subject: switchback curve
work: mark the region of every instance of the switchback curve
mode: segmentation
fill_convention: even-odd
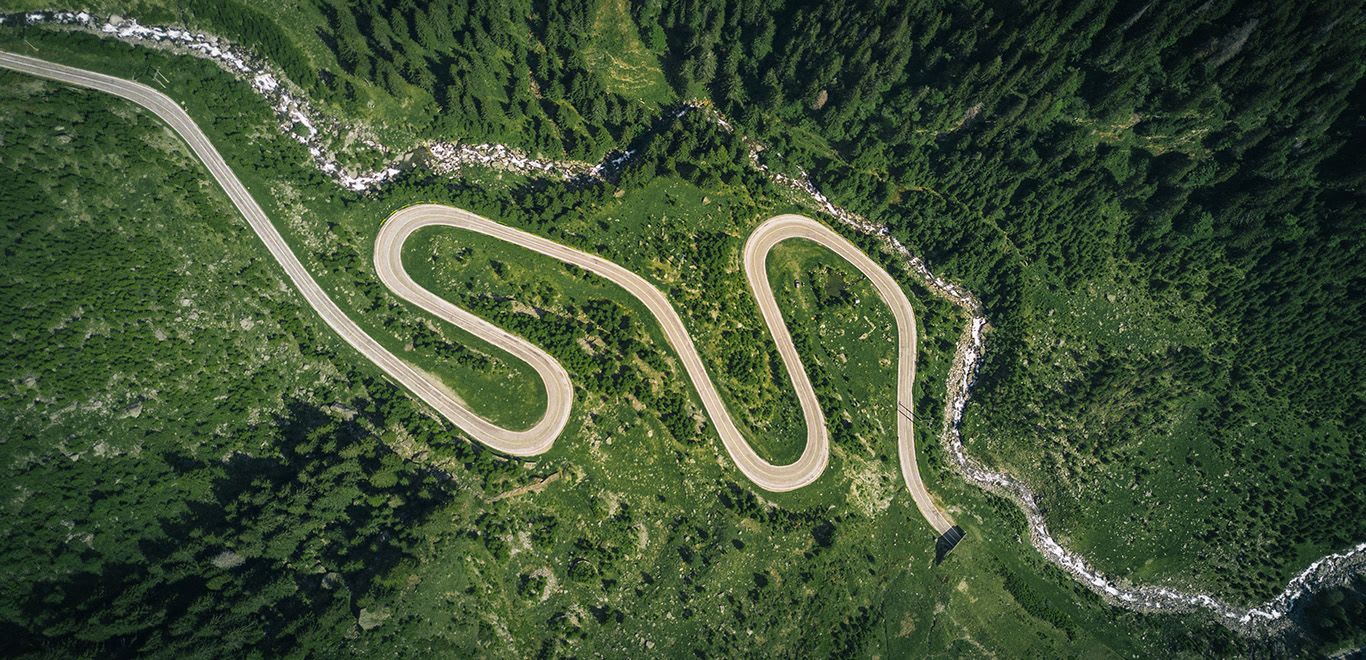
[[[789,238],[807,238],[835,251],[869,277],[896,317],[898,328],[898,443],[903,475],[920,512],[941,536],[954,529],[951,520],[935,506],[917,471],[910,409],[916,350],[915,316],[898,284],[864,253],[824,225],[799,215],[775,216],[757,229],[745,245],[745,267],[763,316],[770,327],[799,398],[808,427],[806,447],[797,462],[777,466],[759,457],[739,432],[704,367],[688,332],[662,292],[639,276],[615,263],[451,207],[423,205],[401,210],[384,223],[376,243],[376,267],[382,280],[400,296],[527,361],[547,384],[547,412],[530,430],[510,432],[476,415],[435,378],[394,355],[345,314],[314,279],[202,130],[173,99],[147,86],[135,82],[12,53],[0,52],[0,67],[115,95],[141,106],[167,123],[195,153],[308,303],[339,336],[389,376],[477,440],[497,450],[523,457],[546,452],[566,426],[572,405],[572,388],[566,371],[545,352],[425,291],[401,270],[402,240],[422,226],[442,224],[472,229],[587,269],[617,284],[641,301],[660,323],[738,469],[760,487],[773,491],[790,491],[812,483],[823,472],[829,457],[828,436],[820,409],[767,281],[763,260],[773,245]]]
[[[936,506],[919,475],[915,452],[912,399],[915,370],[917,332],[914,311],[899,284],[857,247],[827,227],[807,217],[789,214],[772,217],[753,231],[745,245],[743,260],[747,278],[763,318],[772,334],[802,408],[807,430],[806,446],[796,462],[778,466],[760,457],[744,438],[709,375],[686,327],[663,293],[647,280],[618,264],[456,208],[439,205],[418,205],[395,212],[381,227],[375,246],[375,264],[380,280],[401,298],[503,349],[534,367],[546,387],[548,404],[544,418],[530,431],[514,432],[494,425],[455,400],[428,402],[478,440],[495,449],[515,455],[536,455],[549,449],[568,420],[573,388],[564,369],[544,351],[456,306],[416,284],[402,266],[402,246],[413,233],[425,227],[444,226],[480,233],[585,269],[612,282],[640,301],[658,322],[668,343],[674,349],[728,452],[738,469],[761,488],[778,492],[794,490],[817,480],[829,461],[829,438],[821,408],[778,306],[767,276],[766,259],[773,247],[786,240],[803,239],[817,243],[842,257],[867,277],[895,316],[898,333],[897,404],[898,449],[904,480],[921,514],[941,536],[954,527],[952,521]]]

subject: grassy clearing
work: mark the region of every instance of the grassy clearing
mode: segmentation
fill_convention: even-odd
[[[592,231],[602,236],[603,247],[624,265],[651,280],[667,294],[689,328],[710,371],[744,433],[764,456],[774,462],[788,462],[798,457],[805,441],[804,425],[791,385],[741,272],[740,256],[744,242],[754,227],[771,215],[772,203],[755,199],[744,191],[706,191],[677,180],[658,180],[641,189],[627,192],[619,209],[606,209],[577,223],[584,233]]]
[[[1127,623],[1115,627],[1113,613],[1043,564],[1025,545],[1018,513],[951,479],[934,479],[973,538],[942,567],[932,567],[931,534],[905,494],[896,470],[891,365],[882,364],[892,344],[889,313],[854,270],[820,247],[793,241],[775,248],[769,266],[782,304],[794,312],[793,331],[828,409],[846,411],[829,473],[810,489],[784,495],[749,493],[715,443],[679,443],[648,412],[605,399],[577,418],[559,450],[539,462],[521,483],[534,483],[545,474],[566,475],[543,491],[497,504],[510,520],[453,564],[449,548],[466,534],[443,523],[431,524],[432,550],[393,578],[404,587],[384,607],[408,614],[403,624],[374,629],[356,641],[360,651],[420,652],[430,644],[475,652],[497,647],[524,654],[551,647],[569,653],[608,648],[617,652],[753,650],[832,653],[853,649],[897,655],[929,651],[941,654],[993,653],[1008,649],[1050,654],[1121,655],[1134,652]],[[530,269],[537,258],[510,247],[452,230],[430,230],[414,237],[413,253],[460,251],[460,258],[439,260],[417,277],[473,304],[487,291],[521,300],[541,296],[548,314],[614,291],[550,264]],[[953,312],[911,289],[924,328],[922,374],[928,416],[933,417],[954,334]],[[933,475],[943,466],[931,428],[919,431],[924,462]],[[642,338],[642,354],[651,352],[636,310],[624,334]],[[488,276],[492,260],[507,264],[499,281]],[[594,328],[574,340],[597,346]],[[508,302],[499,319],[524,314]]]
[[[593,17],[593,38],[583,55],[591,68],[601,77],[607,89],[628,98],[654,105],[668,103],[674,96],[665,78],[658,56],[641,41],[637,27],[634,23],[626,0],[600,0]]]

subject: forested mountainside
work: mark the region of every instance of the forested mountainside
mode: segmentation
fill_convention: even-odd
[[[315,3],[286,22],[273,7],[202,3],[175,15],[232,33],[278,60],[310,93],[378,126],[415,117],[416,134],[506,141],[549,154],[588,158],[630,144],[669,103],[703,97],[769,146],[769,162],[806,170],[836,202],[890,225],[909,246],[983,298],[996,331],[967,424],[969,445],[1038,486],[1060,525],[1107,567],[1128,570],[1127,548],[1175,557],[1157,576],[1190,563],[1215,567],[1214,582],[1260,597],[1309,558],[1366,536],[1362,446],[1362,254],[1360,45],[1365,31],[1360,3],[1158,2],[1147,3],[713,2],[648,0],[629,4],[551,2]]]
[[[757,129],[777,151],[805,166],[838,202],[888,222],[922,253],[983,296],[997,330],[968,428],[969,443],[1029,476],[1075,535],[1106,534],[1106,521],[1128,510],[1150,529],[1120,523],[1118,544],[1085,540],[1104,556],[1118,556],[1135,537],[1149,556],[1170,553],[1207,565],[1250,596],[1268,592],[1243,570],[1278,575],[1305,558],[1293,548],[1343,547],[1366,534],[1362,431],[1364,274],[1361,139],[1361,4],[1194,2],[1113,3],[825,3],[812,7],[779,3],[643,3],[635,13],[645,32],[664,26],[677,86],[705,90],[726,113]],[[1180,549],[1165,547],[1176,528],[1192,534]]]
[[[300,25],[280,24],[278,10],[250,3],[192,0],[173,14],[248,39],[315,98],[352,110],[380,106],[379,119],[401,122],[400,133],[416,130],[419,135],[495,140],[524,146],[550,154],[595,158],[606,150],[629,142],[664,104],[676,98],[660,70],[657,52],[646,49],[637,37],[624,5],[567,2],[542,5],[523,2],[309,2]]]
[[[9,316],[0,408],[17,421],[0,444],[8,492],[0,560],[11,576],[0,591],[0,651],[12,656],[323,654],[560,656],[601,652],[836,654],[1001,651],[1210,654],[1267,647],[1202,616],[1153,616],[1116,609],[1022,546],[1020,514],[1010,503],[950,477],[936,488],[965,511],[975,541],[936,567],[933,534],[904,493],[888,421],[893,418],[890,313],[846,262],[815,246],[779,246],[769,265],[821,400],[838,419],[828,475],[796,493],[763,493],[730,470],[645,310],[616,288],[498,241],[446,230],[416,236],[407,260],[425,287],[541,344],[570,371],[576,386],[574,420],[551,453],[526,461],[498,456],[453,430],[338,341],[306,308],[186,149],[154,118],[117,99],[3,71],[0,157],[15,184],[4,190]],[[496,385],[494,403],[532,405],[516,395],[526,380],[499,368],[500,354],[400,304],[370,273],[376,218],[417,201],[440,199],[576,244],[663,280],[697,328],[704,357],[748,364],[746,388],[779,392],[767,342],[731,344],[749,294],[731,262],[749,226],[785,206],[738,155],[716,147],[726,136],[696,113],[658,133],[622,176],[630,188],[564,187],[474,171],[461,178],[409,176],[376,196],[336,190],[249,89],[208,62],[57,33],[30,33],[19,39],[0,34],[0,50],[30,43],[48,55],[130,78],[152,66],[248,182],[323,287],[379,340],[423,367]],[[924,415],[939,416],[959,316],[943,301],[912,286],[925,352],[916,377]],[[1324,620],[1351,621],[1364,602],[1355,589],[1323,601]],[[1335,648],[1356,633],[1348,624],[1292,643],[1297,648]],[[938,429],[922,426],[919,440],[931,442]]]
[[[1109,573],[1141,582],[1207,589],[1243,603],[1264,599],[1315,558],[1366,538],[1363,331],[1362,74],[1366,27],[1362,2],[825,2],[385,2],[94,2],[92,9],[155,24],[184,24],[223,35],[271,59],[327,111],[360,127],[356,134],[403,148],[434,138],[505,143],[549,156],[596,160],[611,151],[637,146],[650,159],[622,175],[629,208],[675,213],[674,202],[631,206],[630,196],[656,178],[709,168],[675,167],[668,151],[689,141],[667,117],[686,99],[704,99],[767,148],[764,161],[782,171],[804,170],[837,203],[885,224],[938,273],[963,283],[983,300],[993,329],[964,428],[969,452],[1031,484],[1061,540]],[[515,198],[543,205],[525,212],[564,221],[603,190]],[[1323,606],[1335,640],[1359,608],[1360,581]],[[752,183],[738,176],[697,181],[697,202]]]

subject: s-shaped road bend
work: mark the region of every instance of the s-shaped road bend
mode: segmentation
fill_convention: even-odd
[[[308,303],[338,335],[388,375],[472,437],[497,451],[516,456],[534,456],[548,451],[568,423],[574,391],[568,374],[554,358],[524,339],[499,328],[420,287],[403,269],[401,255],[405,240],[421,227],[444,226],[477,232],[588,270],[621,287],[640,301],[656,319],[683,366],[726,449],[740,471],[760,487],[771,491],[790,491],[812,483],[823,473],[829,459],[829,440],[824,417],[768,281],[765,261],[771,248],[788,239],[802,239],[818,243],[842,257],[870,279],[882,300],[891,308],[897,325],[897,429],[899,456],[904,480],[919,511],[937,532],[955,543],[962,533],[934,502],[920,477],[916,459],[911,411],[917,346],[915,315],[900,285],[860,249],[824,225],[800,215],[778,215],[759,225],[747,240],[743,256],[745,272],[762,315],[774,339],[801,406],[807,428],[806,445],[799,459],[787,465],[775,465],[760,457],[742,435],[712,381],[686,327],[663,293],[642,277],[610,261],[498,223],[463,210],[439,205],[418,205],[398,211],[382,224],[375,246],[375,266],[380,280],[400,297],[502,349],[533,367],[544,383],[548,403],[543,417],[531,428],[518,431],[504,429],[476,414],[434,378],[391,353],[346,315],[313,278],[199,127],[175,101],[151,88],[136,82],[0,51],[0,67],[118,96],[153,112],[181,136],[206,167]]]

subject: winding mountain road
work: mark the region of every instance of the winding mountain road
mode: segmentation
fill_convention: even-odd
[[[824,225],[800,215],[779,215],[761,224],[746,241],[743,260],[747,278],[797,394],[807,427],[806,447],[797,462],[775,466],[758,455],[741,434],[712,381],[683,322],[662,292],[642,277],[610,261],[498,223],[460,209],[436,205],[418,205],[398,211],[382,224],[375,246],[375,267],[382,282],[402,298],[531,364],[544,382],[547,394],[546,414],[531,428],[521,431],[506,430],[477,415],[450,393],[440,381],[399,358],[366,333],[337,306],[313,278],[201,130],[176,102],[144,84],[0,51],[0,67],[112,94],[136,103],[157,115],[182,137],[226,193],[308,303],[338,335],[379,368],[472,437],[499,452],[530,457],[547,451],[565,428],[572,408],[573,390],[569,375],[553,357],[521,338],[484,321],[419,286],[403,269],[401,254],[406,239],[422,227],[445,226],[478,232],[586,269],[618,285],[640,301],[658,321],[669,344],[673,347],[726,449],[740,471],[760,487],[772,491],[789,491],[812,483],[823,473],[829,459],[829,440],[823,414],[769,284],[765,264],[769,251],[784,240],[801,239],[815,242],[838,254],[869,278],[894,315],[898,329],[897,410],[898,451],[904,480],[921,514],[939,534],[956,532],[951,520],[936,506],[919,475],[913,435],[912,400],[917,344],[915,315],[900,285],[862,251]]]

